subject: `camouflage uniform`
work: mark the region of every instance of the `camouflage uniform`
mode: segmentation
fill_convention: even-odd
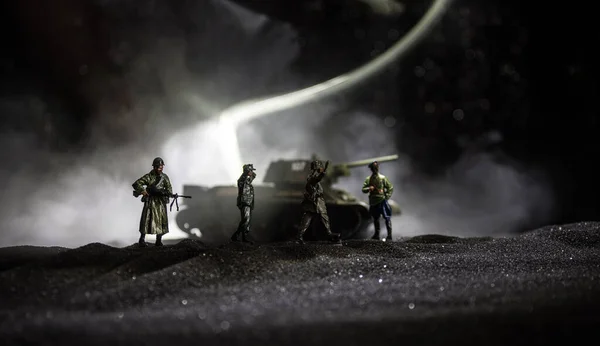
[[[232,241],[239,241],[239,235],[242,234],[242,241],[244,242],[253,243],[248,238],[250,230],[251,213],[254,208],[254,188],[251,184],[256,177],[252,163],[243,166],[243,173],[237,181],[238,188],[237,205],[240,211],[241,216],[241,220],[236,231],[231,238]]]
[[[311,163],[311,171],[308,176],[305,188],[304,198],[301,204],[303,214],[300,223],[300,229],[297,235],[297,242],[303,244],[303,236],[310,225],[314,217],[317,217],[321,222],[325,228],[331,242],[339,242],[339,234],[331,232],[330,226],[330,222],[327,211],[326,205],[323,194],[323,189],[320,182],[326,174],[326,170],[320,171],[323,167],[321,161],[316,160]]]
[[[366,178],[362,188],[362,193],[369,193],[369,197],[370,213],[373,219],[375,231],[372,239],[379,239],[380,235],[380,226],[379,219],[382,215],[386,223],[386,228],[388,234],[386,240],[392,240],[392,230],[391,217],[392,211],[388,201],[391,197],[393,192],[393,186],[389,180],[383,175],[379,173],[379,165],[376,161],[368,165],[372,171],[372,175]],[[371,192],[370,186],[375,187]]]
[[[153,170],[141,177],[132,184],[134,191],[134,196],[140,196],[145,189],[150,195],[142,197],[143,207],[139,225],[140,239],[140,244],[145,246],[144,239],[146,234],[153,234],[157,235],[157,245],[162,245],[160,238],[169,232],[167,206],[169,199],[172,194],[172,186],[169,177],[164,173],[158,173],[156,169]],[[157,167],[156,163],[164,163],[161,158],[156,158],[152,164]]]

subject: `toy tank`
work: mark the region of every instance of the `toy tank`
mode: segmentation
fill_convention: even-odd
[[[280,160],[271,162],[263,176],[263,184],[254,183],[255,195],[255,206],[251,221],[251,232],[253,237],[260,241],[289,241],[297,232],[302,211],[300,207],[310,166],[312,159]],[[236,206],[237,186],[216,186],[211,188],[184,184],[183,194],[192,195],[193,199],[185,200],[181,210],[175,218],[179,228],[194,238],[201,237],[204,242],[226,242],[236,229],[240,218],[239,210]],[[368,204],[360,200],[348,192],[334,187],[339,177],[350,176],[350,168],[365,167],[373,161],[383,162],[397,160],[397,154],[340,164],[330,164],[326,175],[321,182],[323,189],[332,231],[341,234],[342,239],[363,238],[371,237],[366,232],[371,222]],[[319,240],[322,236],[323,232],[315,232],[314,220],[313,225],[305,234],[305,240]],[[400,215],[401,211],[397,203],[389,200],[393,215]]]

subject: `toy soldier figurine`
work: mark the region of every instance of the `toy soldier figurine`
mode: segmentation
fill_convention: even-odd
[[[391,212],[391,208],[388,202],[392,195],[393,191],[393,186],[385,176],[379,173],[379,163],[375,161],[368,165],[372,172],[370,176],[366,178],[362,188],[362,193],[369,193],[370,213],[373,219],[375,231],[372,239],[380,239],[380,226],[379,219],[382,215],[386,223],[387,233],[388,234],[386,240],[391,241],[392,237]]]
[[[139,242],[139,246],[147,246],[145,239],[145,234],[156,234],[155,246],[162,246],[161,238],[165,234],[169,232],[167,210],[166,206],[172,193],[172,186],[169,177],[163,172],[164,162],[162,158],[158,157],[153,160],[153,170],[143,176],[132,184],[134,190],[133,193],[135,197],[142,195],[142,201],[144,204],[142,211],[139,228],[140,235]]]
[[[253,168],[253,164],[247,164],[243,166],[243,173],[237,181],[238,189],[237,206],[240,210],[241,216],[241,220],[235,233],[232,235],[231,240],[235,242],[240,241],[239,239],[240,233],[242,236],[242,242],[253,243],[248,237],[250,231],[251,213],[254,208],[254,188],[252,184],[253,181],[256,177],[255,168]]]
[[[305,232],[311,224],[311,222],[315,217],[319,219],[325,228],[331,242],[340,243],[340,234],[331,232],[329,219],[323,193],[323,189],[320,182],[323,178],[325,176],[329,161],[327,161],[325,167],[322,166],[322,162],[318,160],[311,161],[311,171],[307,178],[307,182],[305,186],[304,198],[301,205],[303,210],[303,214],[300,223],[300,229],[296,241],[300,244],[304,244],[303,237]]]

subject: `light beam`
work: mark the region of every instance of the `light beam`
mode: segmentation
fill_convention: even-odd
[[[237,127],[241,124],[250,120],[310,103],[322,100],[329,96],[349,89],[374,77],[385,70],[393,63],[397,62],[428,34],[442,17],[453,0],[435,0],[426,13],[416,25],[394,45],[376,58],[364,65],[348,73],[307,88],[284,94],[243,101],[232,106],[222,111],[219,117],[219,128],[222,133],[218,147],[227,150],[222,156],[224,160],[228,160],[226,169],[232,181],[236,179],[243,164],[240,150],[237,139]]]

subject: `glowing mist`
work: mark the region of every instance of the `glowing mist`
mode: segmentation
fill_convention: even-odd
[[[324,99],[329,96],[349,89],[372,78],[386,69],[393,63],[397,63],[403,57],[420,41],[424,38],[441,18],[450,4],[452,0],[436,0],[422,18],[403,38],[385,52],[370,62],[348,73],[310,87],[302,89],[289,93],[252,100],[243,101],[222,111],[219,117],[219,135],[217,139],[217,146],[222,153],[221,158],[224,162],[230,180],[234,181],[239,174],[243,161],[236,134],[238,126],[250,120]]]

